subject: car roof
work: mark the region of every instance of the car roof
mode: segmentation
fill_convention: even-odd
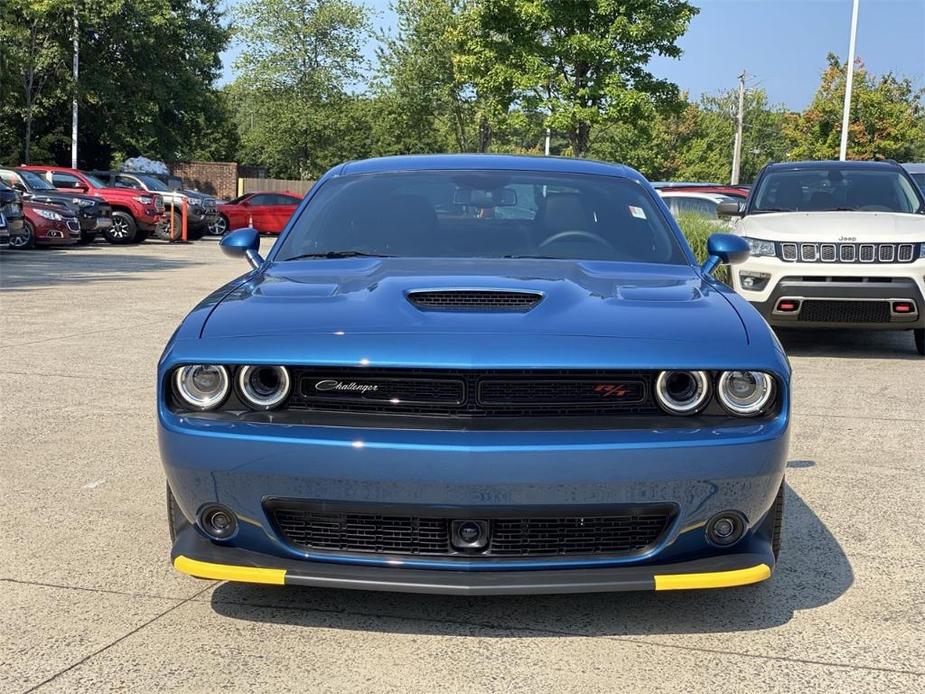
[[[621,177],[640,181],[644,180],[639,173],[627,166],[591,160],[573,158],[517,155],[473,154],[444,154],[440,155],[407,155],[376,158],[345,163],[335,175],[408,171],[435,170],[510,170],[567,173],[582,173]]]
[[[914,163],[913,162],[901,164],[905,169],[911,173],[925,173],[925,163]]]
[[[890,161],[838,160],[815,160],[811,161],[776,162],[767,165],[768,170],[801,170],[829,169],[833,167],[851,169],[895,169],[898,165],[894,162]]]
[[[658,194],[663,197],[671,197],[705,199],[715,202],[721,202],[733,198],[731,196],[720,193],[687,191],[679,191],[667,189],[658,189]]]

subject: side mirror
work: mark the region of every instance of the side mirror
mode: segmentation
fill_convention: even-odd
[[[741,217],[744,212],[744,205],[738,201],[730,201],[728,202],[722,202],[717,205],[716,214],[721,217]]]
[[[253,228],[242,228],[225,235],[220,242],[220,246],[225,255],[235,258],[244,257],[255,270],[265,261],[259,254],[260,238],[259,232]]]
[[[750,252],[749,244],[745,238],[734,234],[716,233],[709,236],[707,244],[708,258],[702,266],[703,271],[707,274],[712,274],[716,267],[722,264],[739,264],[748,259]]]

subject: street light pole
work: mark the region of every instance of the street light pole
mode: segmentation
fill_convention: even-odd
[[[744,124],[744,103],[746,71],[744,70],[739,76],[738,110],[737,115],[737,124],[735,136],[732,169],[730,184],[735,185],[739,184],[741,165],[741,154]]]
[[[859,0],[853,0],[851,27],[849,45],[849,54],[848,58],[845,95],[843,113],[839,159],[842,161],[846,160],[850,114],[851,99],[853,84],[857,29],[859,6]]]
[[[77,9],[77,2],[75,1],[74,7],[73,28],[73,78],[74,82],[73,89],[71,136],[72,134],[71,151],[71,167],[77,169],[77,161],[78,113],[78,100],[77,95],[78,87],[79,65],[79,27]]]

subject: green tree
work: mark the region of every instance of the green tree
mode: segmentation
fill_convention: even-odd
[[[506,117],[513,103],[546,114],[544,125],[568,136],[571,155],[584,157],[592,143],[592,130],[606,120],[635,118],[644,112],[649,101],[666,102],[677,98],[676,86],[653,75],[645,68],[652,55],[680,56],[676,42],[698,10],[683,0],[638,0],[632,3],[609,0],[473,0],[465,4],[457,33],[461,49],[454,61],[460,79],[471,84],[480,99],[479,126],[483,129],[493,128]]]
[[[246,161],[267,165],[275,175],[297,178],[315,177],[338,160],[351,156],[347,143],[358,111],[356,99],[348,93],[348,87],[360,80],[362,67],[361,42],[369,28],[366,8],[349,0],[246,0],[236,10],[237,29],[243,49],[235,64],[238,75],[229,92],[234,106],[241,140],[241,153]]]
[[[891,72],[879,77],[868,72],[862,61],[857,60],[855,67],[848,141],[848,157],[854,159],[878,159],[889,158],[905,161],[925,158],[925,107],[922,102],[925,90],[915,88],[911,80],[898,78]],[[839,152],[847,67],[835,54],[830,53],[818,89],[810,106],[788,122],[786,131],[791,141],[790,159],[837,159]]]

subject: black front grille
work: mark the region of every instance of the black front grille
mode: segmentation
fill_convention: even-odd
[[[407,296],[408,300],[416,306],[423,309],[453,311],[526,311],[536,306],[542,299],[542,295],[534,292],[526,292],[491,290],[429,290],[410,292]]]
[[[295,387],[289,403],[290,408],[324,411],[403,414],[450,417],[500,417],[624,415],[648,415],[662,413],[652,398],[654,372],[562,370],[535,371],[491,370],[363,369],[337,369],[306,367],[293,367]]]
[[[798,319],[802,321],[844,323],[886,323],[890,321],[891,314],[889,301],[814,300],[806,299],[802,303]]]
[[[579,516],[544,516],[479,518],[476,511],[473,520],[487,520],[490,537],[485,549],[469,551],[455,549],[451,541],[451,517],[381,513],[334,512],[318,510],[318,505],[296,502],[278,501],[268,503],[267,509],[276,528],[286,542],[300,550],[412,555],[511,557],[612,554],[637,552],[656,543],[667,529],[672,516],[670,507],[614,509],[607,515]]]

